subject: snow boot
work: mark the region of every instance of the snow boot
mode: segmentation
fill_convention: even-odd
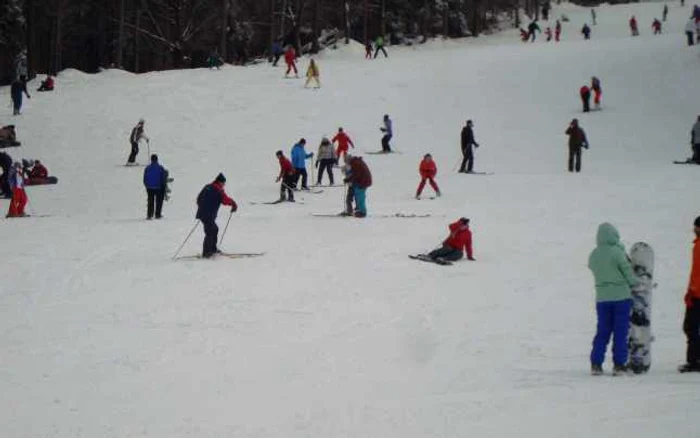
[[[603,370],[601,365],[592,364],[591,367],[591,375],[596,376],[604,375],[603,374]]]
[[[678,367],[678,371],[681,373],[692,372],[700,372],[700,364],[694,363],[686,363]]]
[[[628,369],[626,365],[614,365],[612,376],[619,376],[627,374],[628,370]]]

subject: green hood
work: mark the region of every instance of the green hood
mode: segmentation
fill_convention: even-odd
[[[612,224],[608,223],[603,223],[599,225],[596,236],[597,246],[620,246],[620,236],[618,231]]]

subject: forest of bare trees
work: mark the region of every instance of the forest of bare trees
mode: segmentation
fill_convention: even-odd
[[[229,63],[243,64],[265,58],[273,40],[279,39],[285,44],[292,44],[301,52],[318,50],[320,40],[343,43],[351,39],[361,42],[383,35],[393,44],[416,42],[435,36],[453,37],[476,36],[501,22],[519,26],[523,10],[534,18],[544,0],[0,0],[0,79],[4,84],[13,79],[17,59],[25,50],[30,74],[54,73],[66,68],[74,68],[93,73],[102,68],[117,66],[133,72],[202,66],[209,54],[215,50]]]

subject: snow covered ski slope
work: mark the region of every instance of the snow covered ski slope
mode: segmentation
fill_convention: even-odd
[[[692,6],[671,2],[664,35],[652,36],[650,27],[664,3],[597,7],[598,23],[589,42],[578,33],[591,11],[565,4],[552,10],[553,18],[566,12],[562,43],[522,44],[516,29],[473,40],[434,42],[413,48],[389,48],[389,58],[365,62],[360,44],[318,55],[323,89],[305,91],[302,80],[282,80],[283,70],[266,65],[152,73],[137,76],[115,70],[92,76],[66,70],[57,79],[56,91],[33,96],[19,118],[1,108],[0,124],[15,123],[22,146],[8,151],[15,158],[40,158],[61,183],[29,189],[30,213],[51,216],[2,221],[0,228],[0,437],[137,437],[424,438],[431,437],[697,437],[698,375],[676,373],[686,348],[681,326],[692,239],[692,221],[700,212],[695,194],[700,168],[671,164],[690,155],[689,130],[700,112],[699,47],[686,47],[683,28]],[[651,371],[645,376],[613,378],[589,376],[589,354],[595,327],[593,283],[586,264],[599,222],[615,223],[627,245],[642,240],[654,247],[656,257]],[[314,153],[321,139],[344,126],[360,153],[380,149],[382,115],[392,115],[396,155],[365,155],[375,183],[368,191],[369,218],[328,220],[312,214],[336,214],[343,209],[342,190],[328,189],[317,195],[297,194],[302,204],[250,205],[278,197],[276,149],[288,150],[302,136]],[[232,253],[266,253],[258,258],[174,261],[170,258],[193,225],[197,192],[221,171],[227,176],[227,192],[239,203],[221,248]],[[175,179],[161,221],[146,221],[141,167],[125,167],[129,131],[143,116],[152,149]],[[406,255],[430,251],[447,235],[447,224],[462,216],[471,218],[476,261],[437,266],[408,259]],[[566,171],[566,127],[577,116],[590,141],[580,175]],[[495,173],[478,177],[454,173],[460,160],[459,133],[466,119],[473,119],[477,142],[475,170]],[[440,199],[415,201],[419,162],[424,153],[431,153],[437,164]],[[594,75],[603,81],[603,110],[582,115],[577,90]],[[183,249],[184,257],[201,252],[201,227]],[[626,20],[635,13],[642,35],[630,38]],[[378,217],[397,213],[432,216],[418,219]],[[218,224],[223,227],[229,213],[222,208]],[[146,163],[145,144],[137,160]]]

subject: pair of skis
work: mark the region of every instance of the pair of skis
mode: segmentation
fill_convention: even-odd
[[[251,258],[263,256],[266,253],[235,253],[219,252],[210,257],[212,259],[220,258],[220,257],[232,259]],[[196,254],[198,255],[180,256],[175,258],[174,260],[195,260],[206,259],[200,254]]]
[[[428,218],[433,216],[430,214],[425,214],[403,213],[396,213],[392,214],[383,214],[373,215],[367,216],[374,218]],[[333,214],[315,213],[310,214],[314,217],[342,218],[353,218],[356,216],[342,213]]]

